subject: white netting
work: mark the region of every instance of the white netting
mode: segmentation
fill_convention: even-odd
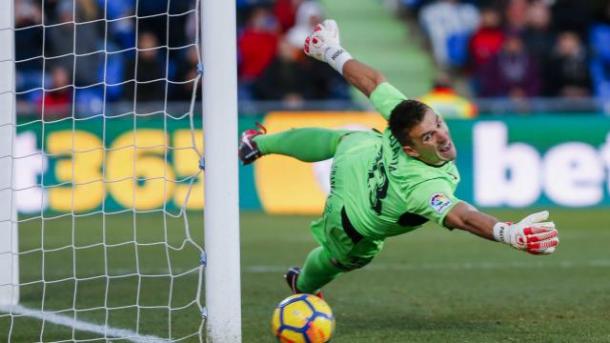
[[[202,235],[203,179],[198,163],[203,148],[200,114],[193,113],[199,82],[199,2],[194,0],[14,0],[14,22],[0,19],[0,41],[9,32],[14,33],[16,47],[13,60],[4,58],[1,62],[15,65],[15,89],[0,92],[16,99],[17,123],[2,117],[0,134],[9,134],[11,147],[1,148],[3,187],[0,191],[0,205],[6,208],[0,220],[0,293],[0,340],[16,342],[33,341],[202,341],[204,319],[202,301],[203,263]],[[16,231],[19,239],[18,248],[10,243]],[[12,272],[17,269],[19,264],[18,285]],[[19,217],[10,216],[14,208],[18,210]]]

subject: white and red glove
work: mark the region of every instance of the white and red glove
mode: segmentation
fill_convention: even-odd
[[[519,250],[524,250],[529,253],[537,255],[544,254],[550,254],[554,252],[559,243],[558,232],[553,221],[546,221],[549,215],[548,211],[543,211],[532,214],[515,224],[500,222],[496,223],[493,228],[493,235],[496,240],[510,245]]]
[[[352,56],[344,49],[340,46],[339,31],[337,24],[334,20],[328,19],[323,21],[323,23],[316,25],[313,32],[306,38],[304,45],[304,50],[305,54],[323,62],[327,63],[337,71],[342,74],[343,66],[346,62],[352,59]]]

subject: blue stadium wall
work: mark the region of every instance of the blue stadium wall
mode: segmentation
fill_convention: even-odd
[[[197,174],[198,156],[190,147],[194,138],[201,147],[202,131],[197,129],[192,137],[188,122],[158,119],[116,119],[105,120],[61,121],[51,124],[31,123],[18,125],[17,168],[18,207],[21,214],[30,214],[42,211],[60,212],[118,211],[132,207],[141,210],[163,207],[176,211],[183,207],[193,210],[204,208],[202,174],[193,179],[187,176]],[[458,151],[457,161],[462,180],[457,192],[459,198],[481,207],[610,207],[610,119],[602,117],[564,116],[544,116],[540,117],[504,117],[468,121],[454,120],[448,122]],[[267,156],[251,166],[240,167],[240,207],[245,210],[263,210],[270,213],[316,214],[321,211],[328,186],[329,161],[307,164],[282,156]],[[259,120],[272,132],[295,127],[315,126],[361,130],[384,129],[385,122],[375,113],[349,112],[290,112],[239,118],[240,131],[253,126]],[[190,179],[195,182],[186,202]],[[135,173],[137,182],[130,181]]]

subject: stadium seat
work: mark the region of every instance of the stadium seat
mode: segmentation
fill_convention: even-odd
[[[100,65],[98,72],[101,79],[106,81],[107,85],[106,90],[106,99],[112,101],[121,99],[122,93],[122,83],[124,80],[124,65],[123,54],[117,53],[119,54],[108,54],[107,57],[106,66]],[[106,74],[104,79],[104,73]]]
[[[610,61],[610,25],[604,24],[599,24],[591,26],[590,37],[590,43],[595,55],[603,60]]]
[[[447,52],[448,62],[450,66],[457,67],[463,67],[468,60],[468,44],[471,36],[470,32],[457,32],[452,34],[448,37],[446,42],[447,48]]]
[[[604,24],[598,24],[591,27],[590,36],[590,42],[593,53],[590,68],[594,86],[594,91],[596,96],[601,99],[610,99],[610,25]]]

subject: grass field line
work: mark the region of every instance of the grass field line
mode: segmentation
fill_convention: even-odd
[[[34,318],[58,325],[72,327],[79,331],[83,331],[95,333],[113,338],[119,338],[138,343],[146,343],[167,342],[169,341],[152,335],[140,335],[134,331],[126,329],[115,328],[107,326],[90,323],[85,321],[77,320],[71,317],[62,315],[47,311],[43,311],[32,309],[18,305],[12,306],[0,306],[0,311]]]
[[[610,267],[610,260],[602,259],[576,262],[563,261],[557,262],[545,262],[541,261],[527,262],[480,262],[440,263],[407,263],[403,264],[393,263],[373,263],[363,268],[369,270],[407,271],[414,270],[484,270],[507,269],[529,269],[558,268],[565,269],[587,267],[600,267],[605,268]],[[248,273],[268,273],[285,272],[288,268],[284,265],[253,265],[249,266],[245,266],[244,271]]]

